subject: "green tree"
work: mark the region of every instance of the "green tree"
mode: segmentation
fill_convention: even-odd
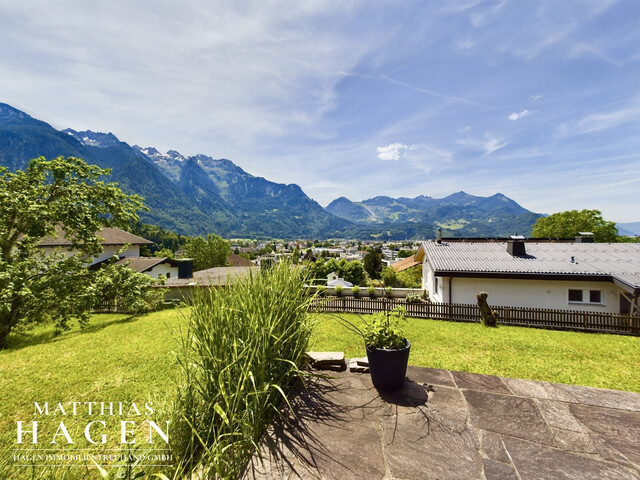
[[[366,254],[363,260],[364,268],[367,273],[371,279],[380,279],[382,268],[382,257],[377,251],[373,250]]]
[[[413,256],[417,253],[415,252],[417,251],[413,250],[400,249],[398,252],[397,257],[400,258],[405,258]]]
[[[162,258],[166,257],[168,258],[175,259],[175,252],[169,248],[165,247],[154,252],[153,255],[155,257]]]
[[[595,242],[616,242],[618,238],[616,224],[613,222],[603,220],[601,211],[583,209],[585,210],[574,210],[556,213],[549,216],[539,218],[534,225],[532,231],[532,237],[537,238],[575,238],[579,232],[593,232]]]
[[[416,265],[397,273],[397,280],[403,287],[410,288],[422,288],[422,270],[421,265]]]
[[[343,259],[339,262],[340,276],[354,285],[365,285],[366,281],[366,274],[363,266],[361,262],[357,260],[349,261]]]
[[[86,269],[86,259],[102,253],[101,239],[95,234],[103,227],[112,226],[124,228],[138,220],[137,211],[142,208],[142,199],[135,195],[127,196],[113,183],[105,183],[101,178],[110,172],[76,158],[59,157],[49,161],[42,157],[30,161],[25,171],[12,172],[0,166],[0,348],[6,348],[6,338],[13,328],[52,319],[59,328],[66,328],[68,320],[75,317],[84,323],[88,320],[95,297],[95,276]],[[59,233],[68,241],[67,252],[63,252],[61,248],[51,254],[38,246],[44,238],[56,237]]]
[[[397,286],[398,281],[397,280],[397,275],[394,269],[387,267],[383,267],[381,274],[381,277],[383,281],[385,286],[390,287]]]
[[[185,257],[189,258],[193,258],[193,265],[194,271],[202,270],[215,267],[225,266],[231,250],[230,244],[219,236],[214,234],[208,234],[206,239],[201,236],[189,239],[184,247]]]

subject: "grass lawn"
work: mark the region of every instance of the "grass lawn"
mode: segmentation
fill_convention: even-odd
[[[123,315],[95,315],[87,328],[82,331],[76,328],[55,338],[52,326],[40,326],[24,335],[12,334],[9,349],[0,353],[0,478],[55,478],[14,466],[10,451],[16,448],[16,421],[29,422],[40,419],[38,448],[49,448],[51,439],[61,419],[77,443],[64,448],[88,448],[83,429],[88,422],[102,418],[90,417],[82,408],[78,415],[34,416],[34,402],[54,404],[73,402],[122,402],[128,407],[132,401],[142,408],[145,402],[153,402],[155,420],[159,423],[168,420],[176,390],[178,370],[174,356],[177,346],[174,339],[186,323],[179,310],[167,310],[132,319]],[[640,337],[553,331],[504,326],[491,330],[476,324],[409,319],[405,331],[412,344],[410,363],[415,365],[640,392]],[[311,340],[311,350],[343,350],[349,358],[366,354],[359,337],[349,332],[329,315],[314,315],[316,323]],[[97,449],[120,448],[120,416],[106,419],[106,430],[95,429],[95,437],[107,432],[107,444],[91,446]],[[97,470],[74,469],[67,478],[97,478]],[[134,432],[140,449],[148,446],[139,425]],[[67,443],[60,435],[56,447]],[[351,320],[358,320],[356,315],[348,315]]]
[[[640,337],[547,330],[505,326],[487,328],[477,324],[418,319],[409,319],[403,330],[412,344],[409,361],[411,365],[512,377],[640,392]],[[361,338],[344,327],[331,315],[321,314],[316,316],[316,323],[311,341],[311,349],[318,351],[344,351],[347,357],[358,357],[366,355]],[[359,321],[358,315],[342,315],[355,323]]]
[[[86,448],[90,446],[98,450],[120,448],[120,420],[140,420],[133,431],[139,447],[148,447],[148,426],[141,422],[146,416],[89,416],[85,408],[78,408],[78,415],[64,415],[34,416],[34,401],[41,405],[48,401],[51,412],[56,403],[62,402],[68,411],[68,402],[122,402],[128,411],[133,401],[143,414],[145,402],[153,402],[154,415],[148,417],[163,427],[176,391],[178,371],[173,352],[177,349],[173,334],[184,321],[177,310],[166,310],[137,318],[120,315],[95,315],[85,330],[75,327],[70,331],[56,337],[52,325],[39,326],[25,335],[11,334],[10,349],[0,352],[0,456],[0,478],[31,478],[27,468],[17,468],[10,456],[14,448],[51,448],[50,442],[62,419],[75,444],[64,448]],[[38,446],[31,445],[31,435],[25,435],[25,445],[16,445],[16,422],[20,420],[26,423],[25,430],[31,430],[31,420],[38,420]],[[96,425],[92,432],[94,439],[98,442],[102,433],[107,433],[107,444],[91,446],[84,437],[84,426],[94,420],[105,420],[106,428]],[[85,469],[73,468],[73,478],[89,478]],[[65,438],[60,434],[56,447],[67,444]],[[92,469],[92,476],[97,476],[97,470]]]

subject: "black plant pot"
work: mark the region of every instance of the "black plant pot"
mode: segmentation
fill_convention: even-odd
[[[406,348],[394,350],[380,349],[367,347],[367,354],[372,382],[377,389],[388,391],[400,390],[404,386],[411,344],[406,339]]]

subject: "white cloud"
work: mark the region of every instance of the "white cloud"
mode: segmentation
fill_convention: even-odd
[[[516,121],[522,118],[531,114],[532,113],[525,109],[518,113],[511,113],[508,118],[512,121]]]
[[[640,120],[639,110],[636,108],[626,108],[614,112],[598,113],[590,114],[576,121],[563,123],[558,129],[558,135],[563,136],[568,136],[581,135],[595,132],[610,129],[629,122]]]
[[[497,137],[490,133],[485,133],[482,138],[468,138],[456,141],[458,145],[471,147],[472,149],[482,151],[482,155],[488,155],[505,147],[509,143],[505,140]]]
[[[543,95],[539,94],[534,94],[536,95],[532,95],[531,97],[533,101],[537,101],[543,98]]]
[[[509,142],[497,138],[489,134],[485,134],[485,140],[482,144],[482,148],[484,149],[484,155],[488,155],[496,151],[505,147]]]
[[[394,143],[384,147],[377,147],[378,157],[379,159],[387,161],[395,161],[399,160],[402,156],[407,155],[405,151],[414,148],[401,143]]]

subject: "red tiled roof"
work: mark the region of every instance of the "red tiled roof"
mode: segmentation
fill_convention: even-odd
[[[396,262],[390,265],[390,268],[394,269],[397,273],[420,264],[420,262],[416,261],[413,255]]]

